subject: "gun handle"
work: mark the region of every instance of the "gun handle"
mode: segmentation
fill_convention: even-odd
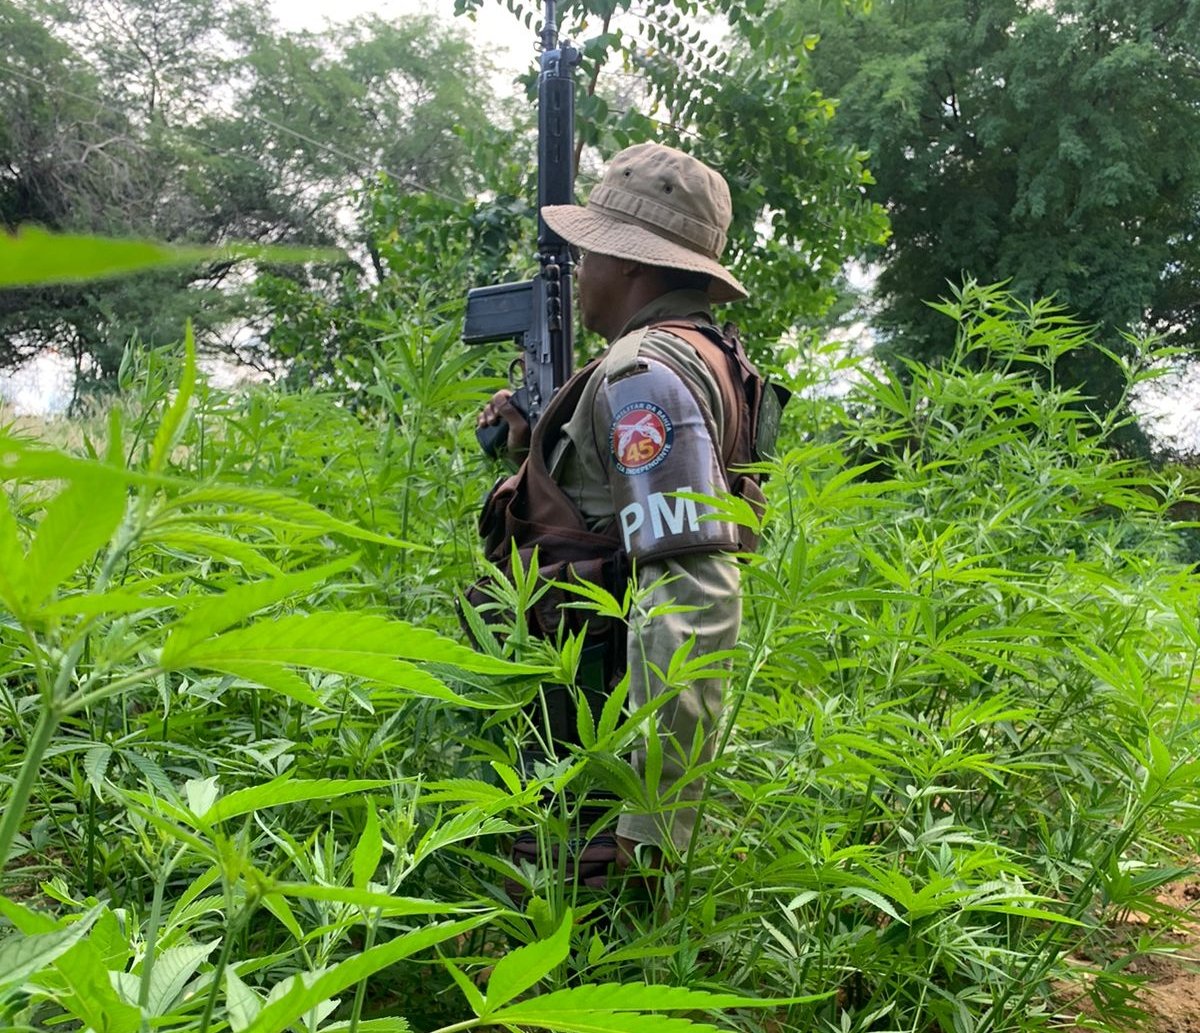
[[[502,456],[506,447],[508,436],[508,424],[503,421],[498,423],[476,428],[476,437],[483,452],[489,457],[494,459]]]
[[[502,458],[507,447],[509,434],[509,423],[503,419],[498,423],[476,428],[476,437],[484,453],[491,458]],[[528,421],[530,413],[530,400],[528,387],[523,385],[513,392],[508,403]]]

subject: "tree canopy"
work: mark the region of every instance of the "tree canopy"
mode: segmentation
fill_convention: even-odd
[[[0,0],[0,223],[11,227],[30,222],[52,229],[150,237],[173,242],[339,243],[369,267],[372,240],[354,214],[356,198],[386,170],[400,191],[436,192],[462,199],[480,188],[475,140],[489,131],[496,106],[487,90],[487,67],[462,38],[434,19],[364,20],[332,33],[283,33],[260,8],[234,0],[76,0],[20,5]],[[81,372],[111,375],[131,334],[149,343],[177,340],[186,317],[194,317],[202,339],[235,338],[253,311],[245,297],[249,276],[220,261],[180,273],[151,275],[115,284],[8,293],[0,305],[0,367],[12,367],[48,345],[74,357]]]
[[[880,254],[881,321],[899,351],[929,355],[949,348],[949,326],[926,305],[968,274],[981,281],[1007,281],[1017,297],[1051,296],[1100,328],[1100,341],[1119,348],[1118,332],[1131,328],[1164,333],[1193,349],[1200,347],[1197,281],[1200,261],[1200,5],[1192,0],[983,0],[951,5],[932,0],[879,0],[872,11],[844,13],[816,0],[792,0],[788,15],[822,35],[811,62],[818,87],[840,101],[835,127],[840,139],[865,147],[876,182],[869,194],[887,208],[894,234]],[[1095,349],[1063,371],[1108,404],[1116,383],[1111,364]]]
[[[736,315],[751,338],[770,343],[818,322],[836,298],[834,282],[843,265],[856,251],[887,238],[887,221],[881,209],[865,195],[870,178],[859,148],[838,140],[832,132],[833,104],[814,86],[808,57],[817,40],[803,21],[790,18],[782,4],[733,0],[579,0],[559,6],[562,33],[583,49],[584,59],[579,77],[578,128],[581,146],[593,147],[605,158],[620,147],[650,139],[680,147],[719,169],[730,183],[735,217],[726,258],[752,293],[752,302],[738,309]],[[540,21],[542,4],[529,0],[515,0],[507,6],[530,27]],[[455,0],[458,12],[476,10],[487,0]],[[580,174],[580,199],[591,186],[587,167]],[[842,0],[846,6],[861,9],[863,0]]]

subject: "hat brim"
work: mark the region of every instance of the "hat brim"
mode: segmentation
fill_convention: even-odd
[[[549,227],[570,243],[584,250],[660,267],[677,269],[709,275],[708,295],[713,302],[729,302],[748,298],[748,292],[740,282],[719,263],[697,252],[659,236],[639,226],[624,222],[591,208],[575,205],[544,206],[540,212]]]

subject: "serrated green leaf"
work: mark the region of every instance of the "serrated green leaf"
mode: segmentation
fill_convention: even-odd
[[[356,1028],[361,1033],[411,1033],[411,1027],[407,1020],[396,1017],[388,1018],[363,1020],[359,1021]],[[335,1023],[322,1027],[321,1033],[346,1033],[352,1028],[349,1021]]]
[[[251,520],[257,514],[270,513],[289,521],[298,526],[311,528],[319,531],[338,533],[354,539],[363,540],[407,551],[430,552],[429,547],[388,537],[335,518],[312,504],[293,497],[265,489],[237,486],[216,485],[198,488],[178,495],[164,505],[163,513],[196,506],[232,506],[245,508]]]
[[[121,522],[126,510],[127,490],[123,480],[97,474],[74,482],[57,495],[48,505],[26,557],[24,578],[30,605],[36,608],[52,596],[62,583],[107,544]]]
[[[181,650],[229,628],[262,609],[287,598],[305,593],[329,578],[352,567],[358,556],[350,556],[319,567],[257,581],[236,583],[234,587],[215,595],[188,599],[189,611],[171,630],[172,648]]]
[[[313,709],[322,709],[326,703],[319,694],[315,692],[304,678],[285,667],[267,663],[225,661],[214,669],[243,681],[271,690]]]
[[[98,799],[103,800],[103,787],[109,763],[113,752],[112,748],[106,745],[99,745],[89,749],[84,758],[83,767],[87,779]]]
[[[109,971],[109,978],[114,991],[122,1002],[133,1007],[138,1007],[139,988],[141,984],[140,978],[136,973],[121,971]]]
[[[486,708],[487,704],[459,697],[437,679],[400,658],[450,663],[470,671],[503,675],[535,674],[539,669],[485,657],[428,630],[375,615],[354,613],[317,613],[292,615],[261,622],[195,643],[172,635],[164,646],[159,662],[167,671],[193,667],[228,671],[228,665],[249,663],[310,668],[368,679],[405,691],[466,706]]]
[[[530,1012],[521,1004],[506,1009],[492,1017],[494,1021],[512,1022],[519,1021],[534,1027],[558,1033],[723,1033],[720,1029],[710,1023],[669,1016],[624,1012],[606,1012],[593,1009],[562,1011],[552,1013]],[[529,1028],[506,1025],[508,1029]]]
[[[129,762],[140,771],[150,785],[154,789],[163,797],[169,800],[173,800],[177,798],[173,784],[161,767],[153,758],[143,755],[133,750],[124,750],[122,754],[123,759]]]
[[[1042,908],[1015,904],[989,904],[985,905],[967,905],[963,907],[963,911],[992,913],[1010,915],[1027,919],[1045,921],[1081,927],[1085,927],[1086,923],[1072,917]]]
[[[250,1026],[261,1010],[264,1003],[257,992],[242,981],[231,964],[225,969],[227,1013],[231,1029],[236,1033],[240,1033]]]
[[[366,910],[376,910],[386,917],[394,917],[406,915],[440,915],[460,912],[467,909],[460,904],[453,905],[425,899],[399,897],[363,889],[317,885],[312,883],[299,883],[277,882],[272,884],[265,898],[281,900],[292,898],[351,904]]]
[[[855,896],[869,903],[883,911],[895,920],[904,924],[909,924],[899,914],[892,902],[877,891],[862,887],[848,887],[841,890],[842,896]]]
[[[220,879],[221,869],[217,866],[213,866],[200,874],[191,882],[175,902],[164,926],[164,931],[168,932],[183,922],[187,909],[194,903],[199,900],[210,887]]]
[[[154,544],[170,550],[177,550],[191,556],[221,559],[255,573],[276,576],[280,574],[280,568],[258,548],[246,542],[230,537],[189,528],[150,528],[141,537],[142,544]]]
[[[566,1033],[652,1033],[656,1030],[673,1030],[684,1033],[689,1030],[716,1030],[712,1025],[659,1015],[641,1015],[628,1013],[777,1007],[826,999],[834,992],[770,1000],[659,985],[606,983],[559,990],[505,1007],[489,1015],[490,1022],[509,1024],[524,1023]]]
[[[324,972],[309,985],[305,986],[298,982],[280,999],[266,1006],[243,1033],[281,1033],[296,1020],[335,995],[386,967],[428,948],[469,931],[491,920],[491,914],[447,923],[441,923],[408,933],[353,956]]]
[[[82,940],[103,909],[103,905],[98,905],[74,923],[56,931],[32,935],[19,934],[11,936],[0,942],[0,996],[22,984],[30,976],[48,966]]]
[[[188,944],[167,949],[155,959],[151,972],[149,994],[146,1004],[146,1012],[152,1016],[160,1016],[168,1013],[187,983],[221,941],[217,939],[207,944]]]
[[[574,916],[568,907],[559,926],[552,936],[509,952],[497,962],[489,979],[481,1018],[487,1018],[523,992],[536,984],[565,960],[570,950],[570,939]]]
[[[367,816],[364,829],[355,848],[352,859],[352,882],[355,889],[365,889],[378,868],[383,855],[383,840],[374,804],[369,798],[366,802]]]
[[[435,824],[422,837],[413,853],[413,863],[417,864],[438,850],[451,844],[480,836],[492,835],[515,831],[516,827],[505,819],[490,815],[481,815],[476,807]],[[507,807],[510,803],[506,797],[503,804]]]
[[[390,780],[344,780],[332,779],[298,780],[285,775],[269,782],[229,793],[216,802],[204,816],[204,824],[211,825],[260,810],[284,804],[320,799],[328,800],[391,786]]]

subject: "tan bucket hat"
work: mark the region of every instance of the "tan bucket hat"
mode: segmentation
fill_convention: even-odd
[[[657,143],[643,143],[624,149],[613,158],[601,182],[593,189],[586,206],[564,205],[542,207],[541,212],[548,226],[569,242],[585,250],[651,265],[708,274],[711,278],[708,293],[713,302],[736,301],[749,296],[741,283],[719,263],[733,215],[730,194],[725,178],[697,159],[679,150]]]

